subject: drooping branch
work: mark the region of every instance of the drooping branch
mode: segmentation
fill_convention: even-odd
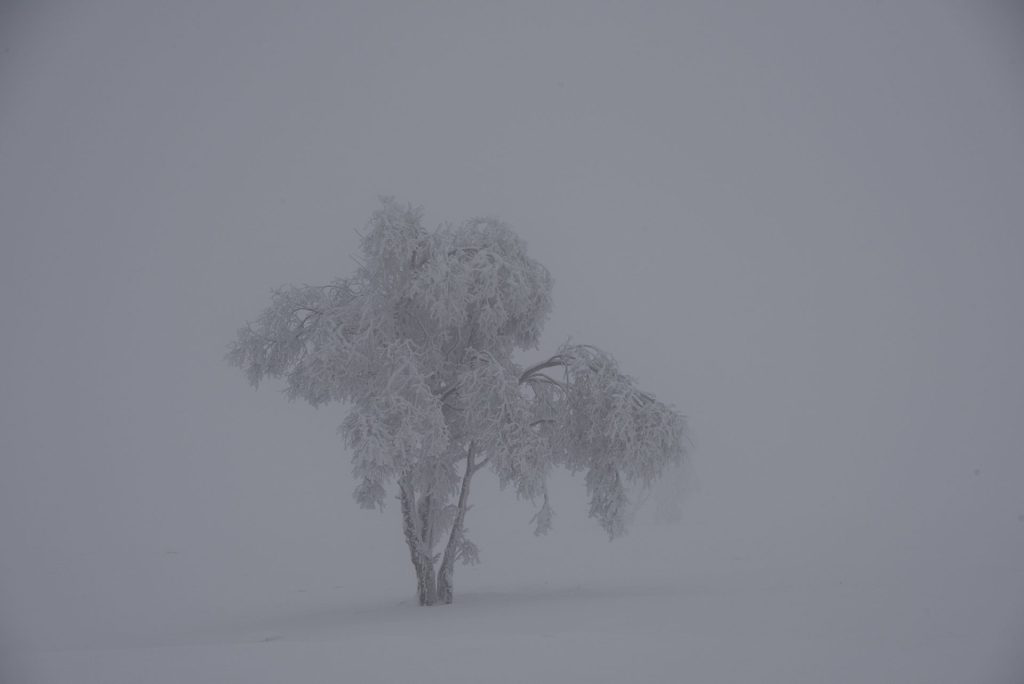
[[[526,369],[522,372],[519,378],[519,383],[523,384],[527,382],[536,374],[548,368],[560,366],[564,366],[564,361],[561,354],[557,354],[550,358]]]

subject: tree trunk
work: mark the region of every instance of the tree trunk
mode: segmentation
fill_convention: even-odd
[[[418,528],[416,513],[414,509],[415,494],[409,481],[400,481],[399,484],[403,530],[417,579],[417,596],[419,605],[424,606],[437,604],[437,583],[433,559],[430,553],[430,549],[426,548]]]
[[[421,562],[417,571],[417,593],[419,605],[424,606],[428,606],[435,605],[438,601],[438,593],[436,576],[433,564],[429,558],[425,562]]]
[[[412,483],[405,477],[399,483],[403,530],[417,579],[417,597],[420,606],[427,606],[441,603],[450,604],[453,600],[453,584],[454,566],[464,534],[464,525],[472,476],[486,463],[487,459],[477,465],[475,461],[475,445],[471,443],[467,455],[467,462],[461,486],[456,513],[440,565],[436,570],[432,551],[435,541],[434,530],[430,528],[430,495],[424,496],[417,507],[415,493]]]
[[[437,599],[444,604],[451,604],[453,600],[453,583],[454,565],[458,551],[458,547],[463,538],[465,516],[468,509],[468,501],[471,478],[479,467],[474,462],[474,446],[471,442],[468,453],[466,468],[461,486],[456,514],[438,573],[437,584]]]

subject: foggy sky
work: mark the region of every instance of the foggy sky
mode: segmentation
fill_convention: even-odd
[[[286,602],[267,594],[282,586],[377,577],[373,590],[390,597],[412,588],[395,512],[365,513],[352,502],[348,458],[335,431],[343,410],[289,404],[272,384],[255,393],[222,357],[237,328],[258,314],[275,285],[320,282],[353,271],[358,234],[382,194],[425,206],[428,225],[491,214],[511,223],[555,277],[554,311],[536,360],[568,338],[609,349],[641,384],[688,415],[693,430],[695,487],[679,525],[659,534],[713,570],[748,561],[776,567],[834,564],[877,574],[956,566],[957,589],[995,582],[1024,618],[1024,587],[1004,581],[1024,571],[1024,310],[1024,56],[1019,12],[986,2],[822,3],[386,3],[124,2],[10,4],[0,12],[0,292],[3,315],[0,383],[0,620],[11,642],[46,647],[115,642],[141,630],[198,623],[258,595],[261,606]],[[660,572],[651,546],[606,546],[580,504],[582,483],[557,480],[555,533],[567,574],[585,575],[593,559],[631,552],[640,571]],[[459,577],[497,577],[512,558],[554,557],[550,541],[527,539],[530,508],[507,494],[476,520],[485,564]]]

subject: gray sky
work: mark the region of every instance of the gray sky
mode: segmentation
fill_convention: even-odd
[[[350,271],[357,235],[382,193],[425,205],[430,224],[491,213],[512,223],[556,278],[555,309],[540,356],[570,336],[615,352],[626,371],[691,417],[699,484],[678,530],[663,533],[711,569],[752,558],[767,566],[854,565],[866,573],[956,566],[958,588],[1002,578],[1007,600],[1024,607],[1024,589],[1004,582],[1024,570],[1024,310],[1024,53],[1021,16],[1009,3],[921,1],[894,3],[394,3],[101,2],[13,3],[0,10],[0,295],[4,316],[0,379],[0,615],[9,639],[42,646],[120,639],[136,630],[198,621],[267,593],[269,587],[378,576],[382,594],[412,588],[393,509],[378,517],[355,508],[346,456],[334,432],[342,411],[290,405],[270,386],[256,393],[221,358],[237,327],[256,315],[279,283],[323,281]],[[515,520],[480,503],[481,578],[509,559],[551,548],[507,530],[528,528],[529,508],[508,506]],[[585,572],[598,548],[599,529],[584,520],[576,486],[556,506],[567,573]]]

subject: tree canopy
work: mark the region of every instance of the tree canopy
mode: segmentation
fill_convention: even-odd
[[[284,378],[288,396],[315,405],[342,401],[350,407],[339,429],[352,455],[356,499],[364,508],[383,507],[388,486],[397,484],[405,535],[417,575],[420,603],[451,602],[453,561],[476,562],[478,549],[463,533],[471,477],[485,466],[521,497],[538,503],[535,532],[548,532],[553,516],[546,487],[547,476],[557,466],[584,473],[590,513],[612,538],[624,532],[628,520],[628,485],[650,486],[668,464],[679,463],[685,455],[685,420],[676,410],[639,389],[608,353],[589,345],[564,343],[552,356],[525,368],[514,361],[515,351],[535,349],[551,309],[552,278],[547,269],[527,255],[526,245],[504,222],[484,217],[430,231],[422,226],[422,210],[385,198],[369,222],[355,274],[324,285],[283,287],[274,291],[270,304],[255,321],[241,328],[228,354],[228,361],[244,370],[254,387],[268,376]],[[444,540],[443,554],[433,551]]]

